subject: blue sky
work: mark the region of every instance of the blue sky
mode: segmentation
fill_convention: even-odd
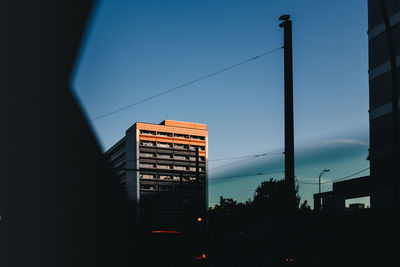
[[[281,14],[291,14],[293,23],[295,141],[296,147],[296,175],[298,179],[316,179],[321,170],[328,168],[332,171],[323,176],[327,179],[342,177],[368,167],[368,94],[367,2],[363,0],[319,1],[315,0],[243,1],[226,0],[216,1],[151,1],[106,0],[98,2],[89,22],[72,83],[76,96],[89,119],[96,117],[262,53],[283,46],[283,35],[278,19]],[[209,132],[209,160],[238,156],[259,154],[283,148],[283,50],[271,54],[223,73],[126,110],[92,122],[92,126],[103,149],[107,149],[124,135],[126,129],[137,121],[158,123],[166,118],[207,124]],[[209,193],[210,202],[218,201],[219,195],[229,196],[242,201],[252,196],[255,186],[270,176],[247,177],[243,176],[216,182],[213,178],[223,177],[251,170],[269,171],[273,168],[282,169],[283,163],[279,159],[280,155],[273,155],[277,158],[265,157],[231,165],[236,167],[213,169],[231,162],[227,161],[210,161],[210,184]],[[303,198],[311,201],[311,195],[317,187],[305,185],[300,188]],[[329,184],[324,186],[324,190],[329,190]]]

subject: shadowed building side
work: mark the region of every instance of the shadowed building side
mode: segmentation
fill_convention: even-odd
[[[124,245],[131,236],[125,226],[131,224],[124,205],[124,200],[108,163],[103,157],[101,150],[70,89],[70,81],[87,19],[93,5],[92,1],[12,1],[3,4],[0,19],[2,38],[0,50],[2,54],[1,71],[1,143],[2,151],[0,189],[0,266],[86,266],[122,266],[129,254],[124,250]],[[129,239],[131,245],[135,239]]]
[[[389,45],[389,41],[385,26],[384,19],[380,4],[380,0],[368,0],[368,25],[369,59],[369,94],[370,98],[369,103],[370,139],[370,153],[371,179],[376,179],[375,195],[376,203],[371,203],[372,207],[384,207],[391,204],[394,199],[394,192],[395,184],[399,184],[398,177],[393,179],[393,174],[398,173],[399,163],[395,164],[395,169],[393,169],[394,149],[393,129],[392,94],[392,82],[391,61]],[[383,2],[388,16],[391,27],[391,32],[395,51],[397,73],[400,73],[400,0],[384,0]],[[400,93],[400,87],[399,85],[396,92]],[[400,102],[398,98],[396,101]]]

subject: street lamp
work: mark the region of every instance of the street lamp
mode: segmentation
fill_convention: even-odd
[[[330,171],[329,169],[324,169],[324,170],[320,172],[319,177],[319,184],[318,182],[319,186],[319,210],[321,210],[321,200],[322,198],[320,194],[321,194],[321,179],[322,175]]]
[[[324,169],[319,175],[319,194],[321,194],[321,179],[322,175],[330,171],[329,169]]]
[[[318,193],[322,194],[321,193],[321,176],[325,173],[329,172],[331,170],[326,169],[321,172],[320,173],[318,179],[318,186],[319,188]]]

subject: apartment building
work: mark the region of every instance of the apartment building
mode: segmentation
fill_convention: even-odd
[[[126,135],[105,153],[115,168],[117,176],[136,210],[137,218],[139,223],[157,225],[164,225],[169,224],[174,225],[202,216],[206,212],[208,203],[207,198],[207,169],[208,147],[208,133],[206,124],[192,123],[168,120],[164,120],[159,124],[137,122],[126,131]]]

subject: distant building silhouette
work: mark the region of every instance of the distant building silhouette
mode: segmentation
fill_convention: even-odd
[[[124,137],[105,153],[116,169],[117,175],[134,207],[136,211],[138,222],[142,224],[163,226],[168,225],[182,225],[189,220],[194,220],[205,213],[207,209],[207,177],[208,137],[207,126],[203,124],[165,120],[159,124],[155,124],[138,122],[128,129]]]
[[[334,182],[332,188],[334,189],[331,191],[325,192],[318,194],[314,194],[314,210],[318,211],[321,210],[327,212],[338,212],[345,211],[345,200],[354,198],[365,197],[369,196],[371,203],[371,207],[374,207],[375,187],[376,186],[375,181],[369,176],[361,177],[338,182]],[[322,208],[320,204],[322,199]]]
[[[363,203],[353,203],[351,204],[350,204],[348,208],[345,208],[348,210],[353,211],[365,209],[365,204]]]
[[[380,7],[379,0],[368,0],[368,25],[369,55],[369,94],[370,98],[369,107],[370,135],[370,152],[369,157],[371,169],[371,178],[377,180],[374,190],[375,192],[375,203],[371,206],[378,205],[382,207],[394,201],[394,181],[392,180],[393,172],[393,137],[392,114],[392,87],[391,66],[388,39],[385,27],[383,15]],[[384,2],[392,29],[392,34],[394,43],[394,47],[396,51],[397,73],[400,73],[400,0],[385,0]],[[400,91],[400,86],[397,90]]]

